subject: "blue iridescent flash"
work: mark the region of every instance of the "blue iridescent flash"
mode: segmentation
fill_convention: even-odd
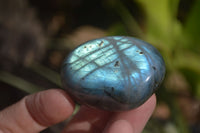
[[[118,36],[112,36],[97,39],[89,41],[81,45],[71,52],[65,60],[63,64],[61,75],[63,84],[65,89],[78,103],[87,105],[93,107],[113,111],[120,111],[129,110],[137,107],[144,103],[154,92],[159,86],[162,82],[164,78],[165,72],[165,64],[163,59],[159,52],[151,45],[141,40],[132,37]]]

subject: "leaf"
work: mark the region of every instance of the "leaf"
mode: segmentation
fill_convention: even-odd
[[[192,46],[199,46],[199,43],[198,43],[200,40],[200,0],[196,0],[193,6],[193,7],[190,12],[187,18],[184,30],[184,34],[185,34],[187,38],[188,36],[192,44]],[[191,44],[187,44],[190,45],[191,45]]]
[[[125,26],[121,23],[116,23],[111,26],[110,27],[107,32],[108,37],[109,36],[118,35],[128,35],[125,29]]]
[[[4,71],[0,71],[0,81],[1,81],[10,85],[17,88],[30,94],[40,91],[44,90],[44,88],[40,87],[29,82],[21,78]]]
[[[200,63],[199,58],[200,60],[200,55],[193,53],[195,52],[185,51],[177,51],[179,50],[176,51],[177,53],[173,61],[174,65],[177,69],[184,68],[189,69],[200,75]]]
[[[123,23],[126,28],[126,29],[130,35],[135,36],[140,38],[144,37],[144,34],[142,30],[135,19],[129,11],[120,0],[115,1],[109,2],[108,0],[108,4],[112,7],[121,18]]]
[[[172,45],[174,44],[170,42],[175,38],[174,36],[174,32],[175,28],[176,30],[178,29],[174,27],[176,27],[178,23],[176,17],[176,15],[178,7],[179,0],[173,0],[175,1],[169,0],[137,0],[137,2],[141,4],[143,7],[146,13],[147,20],[146,23],[147,33],[146,31],[147,36],[147,40],[151,41],[152,42],[164,42],[166,46],[167,45]]]
[[[62,86],[61,83],[61,81],[60,74],[46,67],[39,64],[32,64],[31,67],[31,69],[37,73],[50,81],[60,87]]]

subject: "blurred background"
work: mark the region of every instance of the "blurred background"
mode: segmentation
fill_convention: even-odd
[[[166,63],[167,73],[163,84],[157,92],[158,103],[154,113],[144,130],[143,133],[200,133],[200,0],[44,0],[40,1],[32,0],[0,0],[0,94],[0,110],[16,102],[26,95],[50,88],[62,88],[60,80],[60,70],[62,62],[69,52],[82,43],[91,39],[111,35],[124,35],[133,36],[144,40],[155,46],[162,54]],[[60,131],[66,122],[63,122],[42,132],[45,133],[55,133]]]

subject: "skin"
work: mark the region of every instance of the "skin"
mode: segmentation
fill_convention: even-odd
[[[59,89],[50,89],[45,91],[44,91],[24,97],[24,98],[15,104],[5,109],[0,112],[0,133],[38,133],[43,130],[50,126],[60,122],[66,119],[71,116],[74,110],[75,105],[72,99],[63,91]],[[123,133],[141,133],[145,125],[153,112],[156,105],[156,97],[154,93],[144,104],[137,108],[129,111],[117,113],[100,110],[92,109],[82,105],[79,111],[72,119],[66,127],[64,128],[62,133]]]

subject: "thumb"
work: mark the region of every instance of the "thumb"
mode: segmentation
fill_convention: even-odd
[[[52,125],[62,121],[68,118],[73,112],[74,108],[74,104],[67,94],[63,91],[58,89],[51,89],[45,91],[39,92],[35,94],[27,96],[17,103],[5,109],[0,112],[0,133],[8,132],[11,133],[35,133],[39,132]]]

